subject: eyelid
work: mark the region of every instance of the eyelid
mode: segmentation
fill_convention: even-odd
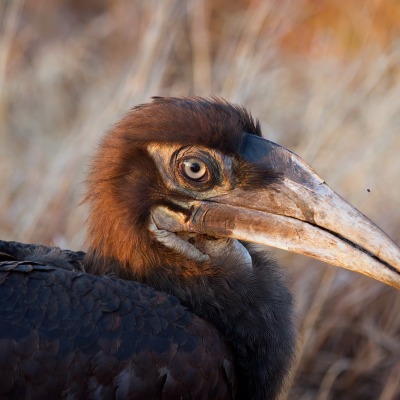
[[[175,171],[176,177],[182,186],[195,191],[201,192],[206,191],[221,183],[221,174],[218,162],[210,152],[194,146],[185,146],[176,151],[171,158],[171,166]],[[184,162],[192,158],[195,158],[204,163],[207,169],[206,173],[202,179],[196,180],[186,177],[183,171]]]

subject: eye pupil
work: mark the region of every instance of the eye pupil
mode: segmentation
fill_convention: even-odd
[[[200,171],[201,167],[198,163],[192,163],[190,168],[192,172],[196,173]]]

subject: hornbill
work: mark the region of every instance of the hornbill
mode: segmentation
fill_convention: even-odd
[[[295,339],[292,317],[292,300],[278,265],[267,256],[260,243],[307,255],[369,276],[398,288],[400,284],[400,250],[378,227],[331,190],[309,165],[291,151],[262,138],[260,126],[245,109],[219,99],[155,97],[151,103],[135,107],[104,137],[90,168],[86,201],[90,205],[87,253],[9,242],[0,242],[0,399],[274,399],[279,394],[293,358]]]

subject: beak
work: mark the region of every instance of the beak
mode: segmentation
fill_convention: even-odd
[[[226,237],[271,246],[306,255],[371,277],[400,289],[400,250],[382,230],[333,191],[315,172],[311,167],[295,154],[276,144],[254,135],[246,134],[241,149],[241,157],[249,164],[277,174],[281,177],[277,182],[260,185],[254,189],[237,187],[226,194],[203,201],[193,201],[190,216],[181,221],[187,231],[222,237]]]

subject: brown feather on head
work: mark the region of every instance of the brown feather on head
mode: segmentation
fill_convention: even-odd
[[[167,200],[171,193],[165,186],[153,159],[147,151],[147,144],[174,143],[184,145],[199,145],[233,154],[240,146],[243,132],[261,136],[260,126],[244,108],[230,104],[222,99],[155,97],[152,102],[135,107],[119,122],[104,137],[92,162],[88,179],[88,188],[85,200],[90,206],[88,237],[89,249],[87,260],[88,268],[100,273],[111,272],[129,276],[133,267],[135,276],[144,272],[147,266],[167,263],[170,258],[172,265],[177,261],[176,253],[163,247],[153,238],[148,229],[148,220],[152,206]]]

